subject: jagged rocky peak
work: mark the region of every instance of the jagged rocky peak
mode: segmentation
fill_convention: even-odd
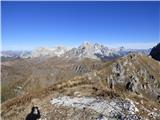
[[[91,51],[96,52],[98,50],[102,51],[101,50],[105,47],[103,45],[96,43],[85,42],[81,44],[78,48],[83,50],[93,50]],[[108,49],[107,46],[106,48]],[[88,51],[88,52],[89,52],[90,51]]]
[[[101,59],[109,57],[113,57],[118,56],[122,53],[119,53],[119,51],[113,49],[109,49],[109,48],[103,45],[97,43],[93,43],[85,42],[81,44],[78,48],[74,48],[72,49],[68,52],[67,52],[66,56],[75,57],[77,57],[81,59],[82,58],[88,58],[97,59]]]
[[[118,50],[122,51],[126,50],[124,46],[122,46],[118,48],[120,49]]]
[[[100,44],[96,43],[94,44],[94,48],[103,48],[104,46]]]
[[[160,43],[159,43],[154,47],[153,47],[150,53],[150,54],[152,57],[153,58],[156,60],[160,61]]]
[[[92,47],[93,45],[93,44],[85,41],[85,42],[80,45],[79,48],[82,49],[87,49]]]

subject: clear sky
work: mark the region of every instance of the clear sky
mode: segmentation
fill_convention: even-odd
[[[1,26],[2,24],[2,50],[30,50],[37,47],[45,46],[52,47],[60,45],[71,47],[80,45],[84,41],[95,42],[103,44],[110,47],[116,47],[121,46],[133,48],[147,48],[151,47],[160,41],[160,2],[2,2],[2,11],[1,15],[2,19]]]

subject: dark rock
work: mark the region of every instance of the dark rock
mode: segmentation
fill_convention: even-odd
[[[99,116],[95,119],[98,120],[103,120],[104,116],[103,114],[99,114]]]
[[[153,59],[160,61],[160,42],[157,46],[153,47],[150,53],[150,55],[151,55]]]
[[[37,120],[41,117],[40,112],[38,108],[39,107],[32,107],[31,111],[32,112],[28,114],[26,118],[26,120]]]
[[[128,82],[126,85],[126,89],[130,91],[133,91],[133,86],[135,85],[131,82]]]

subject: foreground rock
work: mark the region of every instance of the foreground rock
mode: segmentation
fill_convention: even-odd
[[[160,43],[158,44],[154,47],[152,49],[150,53],[150,54],[152,57],[153,58],[156,60],[160,61]]]
[[[98,113],[100,115],[96,117],[100,119],[116,119],[116,118],[121,119],[130,119],[139,120],[142,118],[137,115],[136,116],[136,112],[140,112],[139,111],[136,107],[133,102],[128,100],[124,101],[119,99],[105,100],[101,98],[85,97],[78,98],[76,97],[63,96],[63,97],[54,98],[51,100],[51,104],[58,106],[71,107],[77,109],[85,110],[89,110],[89,109]],[[101,115],[101,118],[100,117]]]

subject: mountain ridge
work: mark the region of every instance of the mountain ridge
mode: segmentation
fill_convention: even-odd
[[[83,42],[80,46],[71,48],[68,48],[63,46],[51,47],[53,48],[45,47],[40,47],[35,49],[31,51],[21,51],[17,56],[13,55],[15,54],[14,51],[13,51],[9,53],[13,53],[11,55],[4,51],[1,52],[1,56],[3,57],[7,57],[24,58],[42,57],[51,57],[55,56],[62,57],[60,56],[66,57],[77,58],[81,59],[86,58],[99,59],[103,60],[112,58],[119,57],[126,55],[132,52],[139,52],[144,54],[149,55],[151,49],[125,49],[124,47],[114,48],[108,48],[108,47],[101,44],[95,43]]]

